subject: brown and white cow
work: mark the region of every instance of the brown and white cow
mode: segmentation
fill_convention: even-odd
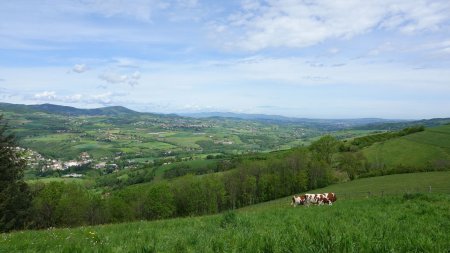
[[[298,205],[303,205],[304,203],[302,198],[301,197],[305,195],[296,196],[294,195],[292,199],[291,205],[295,207]]]
[[[329,205],[333,205],[331,204],[337,200],[335,193],[324,193],[322,194],[306,194],[298,196],[293,196],[292,200],[291,205],[295,206],[300,205],[304,205],[308,206],[312,204],[319,205],[327,204]]]
[[[337,200],[336,195],[335,193],[331,192],[327,193],[323,193],[330,202],[329,205],[333,205],[331,204]]]

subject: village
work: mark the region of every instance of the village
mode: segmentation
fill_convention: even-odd
[[[39,153],[33,150],[20,147],[16,147],[16,150],[23,154],[23,158],[26,160],[28,168],[37,171],[41,172],[60,171],[66,171],[72,168],[80,168],[83,166],[88,166],[91,168],[100,170],[105,168],[109,169],[113,172],[117,172],[119,170],[119,166],[115,163],[104,161],[99,162],[95,162],[91,157],[88,152],[81,152],[77,160],[64,161],[57,159],[46,158]],[[75,173],[63,174],[62,177],[70,177],[79,178],[83,176],[83,174]],[[103,160],[107,160],[106,156]],[[115,158],[121,158],[119,156]]]

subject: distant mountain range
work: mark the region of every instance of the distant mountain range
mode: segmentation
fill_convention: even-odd
[[[50,113],[68,115],[78,116],[85,115],[91,116],[100,115],[106,115],[131,114],[140,114],[137,112],[121,106],[115,106],[99,108],[91,109],[81,109],[73,107],[51,104],[28,105],[14,104],[4,103],[0,103],[0,110],[7,110],[19,112],[22,111],[36,111]]]
[[[255,114],[234,113],[230,112],[203,112],[199,113],[189,113],[177,114],[185,117],[202,118],[231,118],[247,120],[267,121],[293,123],[325,123],[339,124],[364,125],[368,124],[393,122],[408,122],[405,120],[388,119],[374,118],[367,118],[345,119],[319,119],[303,118],[289,117],[277,115]]]
[[[67,106],[51,104],[28,105],[4,103],[0,103],[0,111],[13,111],[18,113],[34,111],[72,116],[80,116],[84,115],[91,116],[99,116],[103,115],[108,116],[122,116],[127,115],[131,116],[148,115],[153,115],[163,117],[186,117],[198,119],[221,119],[223,118],[230,119],[256,121],[260,122],[284,124],[318,124],[324,126],[337,126],[341,128],[370,129],[396,129],[406,127],[410,125],[414,125],[435,126],[450,123],[450,118],[418,120],[419,121],[390,119],[372,118],[342,119],[321,119],[299,118],[276,115],[256,114],[252,114],[225,112],[210,112],[192,113],[170,114],[143,113],[132,110],[122,106],[113,106],[91,109],[83,109]]]

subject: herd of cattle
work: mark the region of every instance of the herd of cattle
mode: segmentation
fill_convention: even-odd
[[[293,195],[291,206],[292,204],[295,208],[297,205],[303,205],[308,206],[312,204],[321,205],[325,204],[332,205],[332,203],[336,201],[336,194],[334,193],[324,193],[322,194],[306,194],[297,196]]]

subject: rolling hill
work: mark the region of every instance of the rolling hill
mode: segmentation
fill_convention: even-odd
[[[266,152],[283,149],[287,149],[309,143],[310,140],[323,134],[337,131],[346,127],[381,120],[375,119],[345,120],[324,120],[294,119],[277,116],[264,116],[272,119],[268,121],[255,120],[265,115],[258,115],[245,119],[229,117],[193,118],[162,114],[142,113],[118,106],[90,109],[82,109],[51,104],[33,105],[23,105],[0,103],[0,112],[9,122],[22,147],[32,149],[48,158],[66,160],[76,159],[83,152],[87,152],[98,161],[104,158],[115,163],[116,154],[126,154],[128,160],[132,160],[138,163],[167,157],[169,153],[171,158],[177,159],[194,157],[201,158],[208,155],[225,154],[230,155],[255,152]],[[372,131],[349,131],[346,136],[360,136]]]
[[[450,125],[443,125],[438,127],[426,128],[424,131],[373,144],[373,145],[362,150],[363,152],[370,162],[380,167],[386,166],[387,167],[404,166],[408,167],[445,166],[450,166]]]
[[[448,124],[450,124],[450,118],[431,118],[433,119],[412,120],[408,120],[396,122],[375,122],[367,123],[366,125],[358,126],[354,127],[354,129],[359,130],[378,129],[383,130],[399,130],[407,127],[416,126],[420,125],[426,127],[433,127]]]

